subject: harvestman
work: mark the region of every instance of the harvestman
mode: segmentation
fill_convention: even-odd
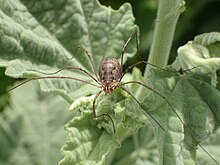
[[[8,90],[8,92],[28,82],[33,80],[46,79],[60,78],[61,79],[70,79],[82,82],[101,89],[95,96],[94,100],[93,101],[93,114],[94,118],[105,116],[109,117],[113,125],[114,132],[115,132],[115,128],[114,123],[110,116],[107,114],[103,114],[98,116],[96,115],[95,106],[96,101],[99,96],[102,92],[105,92],[105,94],[110,94],[117,88],[119,88],[123,90],[131,96],[138,104],[143,110],[144,108],[134,96],[133,94],[123,87],[126,83],[127,84],[133,83],[138,84],[152,91],[164,100],[179,119],[183,125],[185,125],[184,121],[183,121],[175,110],[165,96],[162,95],[158,92],[152,88],[142,83],[143,82],[135,81],[121,82],[121,81],[126,73],[135,66],[144,63],[152,66],[167,71],[164,69],[144,61],[140,61],[130,66],[124,71],[122,69],[124,53],[127,46],[134,35],[136,35],[136,39],[137,49],[138,49],[137,35],[135,32],[127,41],[124,45],[122,49],[121,57],[121,61],[119,64],[118,59],[117,59],[113,57],[108,57],[103,60],[100,65],[99,70],[99,76],[96,72],[95,69],[95,65],[93,60],[87,50],[79,46],[76,46],[81,49],[85,52],[89,59],[91,64],[92,70],[95,76],[94,76],[84,69],[79,67],[67,66],[65,66],[57,71],[52,73],[46,73],[38,71],[36,72],[38,72],[49,75],[53,75],[66,69],[72,70],[76,70],[80,71],[84,73],[94,80],[97,84],[95,84],[77,78],[65,76],[51,76],[35,77],[28,79],[21,83]],[[188,127],[191,135],[192,137],[195,141],[202,149],[215,163],[219,165],[219,164],[208,152],[196,139],[193,135],[192,132],[193,130],[189,127]],[[149,116],[158,124],[163,131],[165,131],[165,130],[161,125],[150,113],[146,111]]]

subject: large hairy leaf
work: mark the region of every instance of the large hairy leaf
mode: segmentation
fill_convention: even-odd
[[[63,67],[68,65],[77,67],[81,67],[87,70],[93,75],[90,62],[84,51],[75,47],[78,45],[85,49],[91,55],[94,62],[96,72],[102,59],[109,56],[120,58],[121,54],[121,49],[126,41],[137,29],[134,24],[134,20],[130,4],[124,4],[118,11],[114,11],[110,8],[102,6],[95,0],[48,1],[10,0],[0,1],[0,38],[1,42],[0,47],[0,66],[6,67],[6,75],[17,78],[28,78],[36,76],[46,76],[33,70],[49,73],[54,72]],[[73,80],[61,79],[48,79],[40,83],[44,91],[55,91],[59,93],[70,102],[75,98],[96,92],[95,88],[84,83],[77,82]],[[72,70],[70,71],[63,71],[55,75],[69,76],[91,82],[93,80],[81,72]],[[134,54],[136,48],[131,46],[126,52],[126,56],[130,56]],[[75,58],[70,60],[73,56]]]
[[[1,148],[0,149],[0,164],[4,165],[8,164],[25,165],[23,164],[38,165],[52,165],[56,164],[62,158],[59,151],[63,143],[63,139],[66,137],[66,133],[63,128],[63,125],[73,117],[67,110],[69,104],[66,103],[61,97],[52,95],[43,95],[39,91],[39,85],[33,82],[24,86],[26,90],[24,90],[21,88],[16,90],[11,93],[11,106],[6,108],[5,111],[0,114],[0,132],[1,136],[0,141]]]
[[[196,156],[196,150],[198,143],[206,139],[213,134],[220,123],[219,113],[220,105],[220,95],[219,91],[215,89],[201,77],[197,77],[194,75],[187,75],[183,76],[170,72],[158,70],[154,71],[152,70],[149,82],[150,86],[155,90],[161,92],[159,93],[167,99],[165,100],[160,96],[152,92],[149,97],[145,98],[143,103],[146,109],[150,111],[161,124],[166,131],[163,131],[154,121],[155,128],[157,128],[156,135],[160,149],[161,163],[164,164],[196,164],[197,161]],[[209,162],[213,163],[207,154],[205,158],[209,159]]]
[[[75,164],[73,165],[89,164],[100,165],[104,164],[107,157],[111,152],[111,151],[117,147],[120,147],[122,141],[127,137],[135,133],[136,130],[146,124],[146,117],[141,113],[136,104],[131,97],[127,95],[120,90],[116,90],[112,95],[106,96],[102,96],[99,100],[98,105],[96,111],[98,117],[95,122],[92,112],[92,105],[93,97],[87,97],[81,98],[77,100],[72,104],[71,109],[73,111],[79,110],[83,111],[82,115],[73,119],[65,127],[68,132],[68,136],[64,146],[62,147],[61,151],[64,156],[64,158],[60,161],[60,165]],[[100,116],[104,114],[107,114],[111,116]]]

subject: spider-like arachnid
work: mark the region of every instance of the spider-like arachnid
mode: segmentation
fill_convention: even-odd
[[[100,88],[100,90],[96,95],[93,101],[93,114],[95,119],[97,117],[96,113],[95,104],[98,97],[102,92],[105,92],[105,94],[110,94],[117,88],[119,88],[123,90],[134,98],[137,103],[143,108],[143,107],[139,102],[134,96],[133,94],[123,87],[126,84],[135,83],[143,86],[144,87],[149,89],[167,101],[170,106],[172,107],[166,99],[166,98],[156,91],[141,82],[137,81],[135,81],[121,82],[126,73],[135,66],[140,64],[141,63],[145,63],[156,67],[158,67],[154,65],[144,61],[140,61],[130,66],[125,70],[123,71],[122,67],[124,56],[125,50],[126,48],[133,36],[136,36],[137,50],[138,48],[137,37],[137,33],[134,33],[125,43],[122,49],[121,58],[121,62],[119,63],[118,59],[117,59],[113,57],[104,58],[99,67],[99,74],[96,73],[94,62],[92,58],[88,52],[83,48],[78,45],[76,46],[81,49],[85,52],[89,59],[92,67],[93,72],[95,76],[94,76],[83,68],[71,66],[65,66],[55,72],[51,73],[46,73],[34,70],[31,70],[38,72],[49,75],[53,75],[62,71],[63,70],[67,69],[72,70],[76,70],[80,71],[84,73],[94,80],[97,84],[96,84],[79,79],[74,77],[62,76],[51,76],[35,77],[28,79],[14,87],[8,90],[8,92],[28,82],[33,80],[46,79],[60,78],[61,79],[70,79],[82,82],[98,88]],[[164,130],[164,129],[158,121],[148,112],[147,112],[150,117]],[[102,116],[106,116],[109,117],[113,125],[114,132],[115,132],[115,128],[114,123],[110,116],[107,114],[103,114],[98,116],[98,117]]]
[[[137,48],[138,50],[137,36],[135,32],[125,43],[123,47],[121,53],[121,59],[120,64],[117,58],[111,57],[104,58],[100,65],[98,73],[95,69],[94,61],[93,60],[89,53],[83,48],[79,46],[76,46],[79,48],[83,50],[89,58],[92,69],[94,76],[86,70],[82,68],[78,67],[70,66],[65,66],[55,72],[51,73],[47,73],[41,72],[41,73],[49,75],[53,75],[51,76],[34,77],[29,79],[28,79],[14,87],[8,90],[9,91],[10,91],[28,82],[33,80],[46,79],[60,78],[61,79],[69,79],[79,81],[83,83],[86,83],[92,86],[100,89],[100,90],[95,96],[93,102],[93,114],[94,118],[105,116],[109,117],[113,125],[113,129],[115,133],[115,128],[114,123],[112,119],[108,114],[104,114],[97,116],[96,113],[96,101],[99,96],[103,92],[108,95],[112,93],[117,88],[119,88],[129,94],[138,104],[143,110],[144,108],[131,92],[125,88],[124,87],[125,84],[129,84],[133,83],[138,84],[150,90],[164,100],[179,119],[183,125],[187,125],[184,122],[172,106],[170,102],[166,99],[166,97],[162,95],[157,91],[141,82],[133,80],[133,81],[122,82],[122,80],[126,73],[135,66],[141,64],[139,63],[144,63],[160,69],[165,70],[154,65],[144,61],[140,61],[128,67],[127,69],[123,70],[122,67],[124,56],[125,50],[130,41],[135,34],[136,38]],[[88,82],[84,80],[73,77],[65,76],[55,76],[54,74],[58,73],[65,69],[72,70],[76,70],[82,72],[87,75],[92,79],[93,79],[95,83]],[[192,133],[192,129],[188,125],[188,129],[192,137],[196,142],[208,156],[212,158],[218,165],[218,162],[202,147],[193,135]],[[147,111],[146,111],[149,116],[154,120],[163,131],[166,131],[158,121]]]

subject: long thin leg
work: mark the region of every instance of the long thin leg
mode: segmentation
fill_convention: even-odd
[[[93,101],[93,112],[94,118],[98,117],[96,115],[95,106],[96,100],[100,94],[101,94],[103,90],[102,90],[98,92],[95,97]]]
[[[119,83],[127,72],[128,73],[129,70],[138,65],[143,63],[154,67],[167,72],[172,72],[177,73],[177,71],[167,70],[165,69],[150,63],[145,61],[141,61],[134,63],[134,64],[129,66],[122,74],[119,80]],[[184,70],[182,71],[185,72],[190,71],[199,67],[201,66],[199,65],[200,66],[195,66],[195,67]]]
[[[134,97],[133,98],[138,104],[143,110],[144,108],[140,103],[135,97],[132,93],[123,87],[122,86],[118,86],[118,88],[120,88],[130,95],[130,96]],[[165,131],[165,130],[162,126],[150,113],[146,111],[149,116],[160,126],[163,131]]]
[[[203,65],[199,65],[197,66],[183,70],[181,71],[183,72],[187,72],[200,67]]]
[[[64,79],[69,79],[79,81],[93,86],[96,87],[100,88],[100,86],[94,84],[83,80],[71,77],[63,76],[47,76],[43,77],[35,77],[28,79],[21,83],[13,87],[6,91],[9,92],[15,89],[16,88],[20,87],[20,86],[29,82],[33,80],[48,79],[53,79],[57,78]]]
[[[51,75],[56,74],[62,71],[63,70],[67,69],[72,70],[76,70],[81,71],[88,75],[90,77],[95,81],[98,83],[98,80],[88,72],[86,70],[79,67],[68,66],[64,66],[64,67],[54,72],[51,72],[49,73],[36,70],[30,69],[27,71],[33,71],[44,74]]]
[[[173,71],[169,71],[167,70],[162,68],[148,62],[144,61],[141,61],[137,62],[127,68],[122,74],[119,81],[120,82],[124,76],[129,70],[138,65],[144,63],[159,69],[163,70],[164,71],[171,72]]]
[[[123,64],[124,53],[126,48],[133,36],[137,34],[137,33],[136,31],[133,35],[132,33],[132,36],[128,38],[128,39],[124,45],[122,49],[121,63],[121,67]]]
[[[102,90],[98,92],[95,97],[93,101],[93,112],[94,118],[96,118],[106,116],[111,120],[113,127],[113,131],[115,134],[115,126],[113,121],[111,117],[107,114],[103,114],[98,116],[96,115],[95,106],[96,101],[99,96],[103,91],[104,90]]]
[[[152,88],[140,82],[136,81],[130,81],[128,82],[121,83],[121,85],[130,84],[131,83],[135,83],[140,85],[150,90],[166,101],[169,106],[172,110],[177,116],[184,125],[184,122],[183,121],[178,114],[172,106],[170,102],[166,99],[166,97],[162,95],[158,92]]]
[[[72,57],[70,57],[70,58],[65,55],[65,52],[64,54],[64,55],[67,60],[71,60],[76,56],[72,55]],[[75,46],[75,49],[73,54],[76,54],[77,50],[77,48],[76,50],[77,46]]]
[[[128,81],[130,82],[121,83],[120,85],[130,84],[131,83],[135,83],[140,85],[150,90],[156,94],[164,100],[165,100],[167,104],[168,104],[171,109],[179,119],[183,125],[186,125],[183,120],[182,120],[178,114],[172,106],[170,102],[166,99],[166,97],[162,95],[158,92],[152,88],[140,82],[136,81]],[[219,164],[215,158],[209,154],[207,150],[201,145],[193,135],[193,133],[192,135],[193,131],[191,127],[189,126],[185,128],[189,128],[190,133],[192,137],[194,140],[207,155],[217,164],[219,165]],[[121,86],[118,87],[122,88]]]
[[[135,39],[136,43],[137,53],[140,59],[145,60],[145,58],[142,58],[140,55],[139,49],[138,38],[137,32],[135,32],[127,41],[124,45],[122,49],[122,54],[121,63],[121,67],[123,64],[123,59],[125,50],[130,41],[133,37],[135,34]]]
[[[93,59],[92,59],[90,54],[89,54],[87,50],[82,47],[78,45],[76,46],[81,49],[85,52],[89,59],[92,67],[92,69],[96,77],[97,80],[98,78],[98,76],[95,69],[95,65]]]

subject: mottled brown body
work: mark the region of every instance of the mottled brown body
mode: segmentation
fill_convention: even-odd
[[[99,82],[102,88],[106,94],[109,94],[113,92],[113,91],[117,86],[120,81],[120,79],[122,75],[122,68],[117,59],[113,57],[106,57],[101,63],[99,70]]]

